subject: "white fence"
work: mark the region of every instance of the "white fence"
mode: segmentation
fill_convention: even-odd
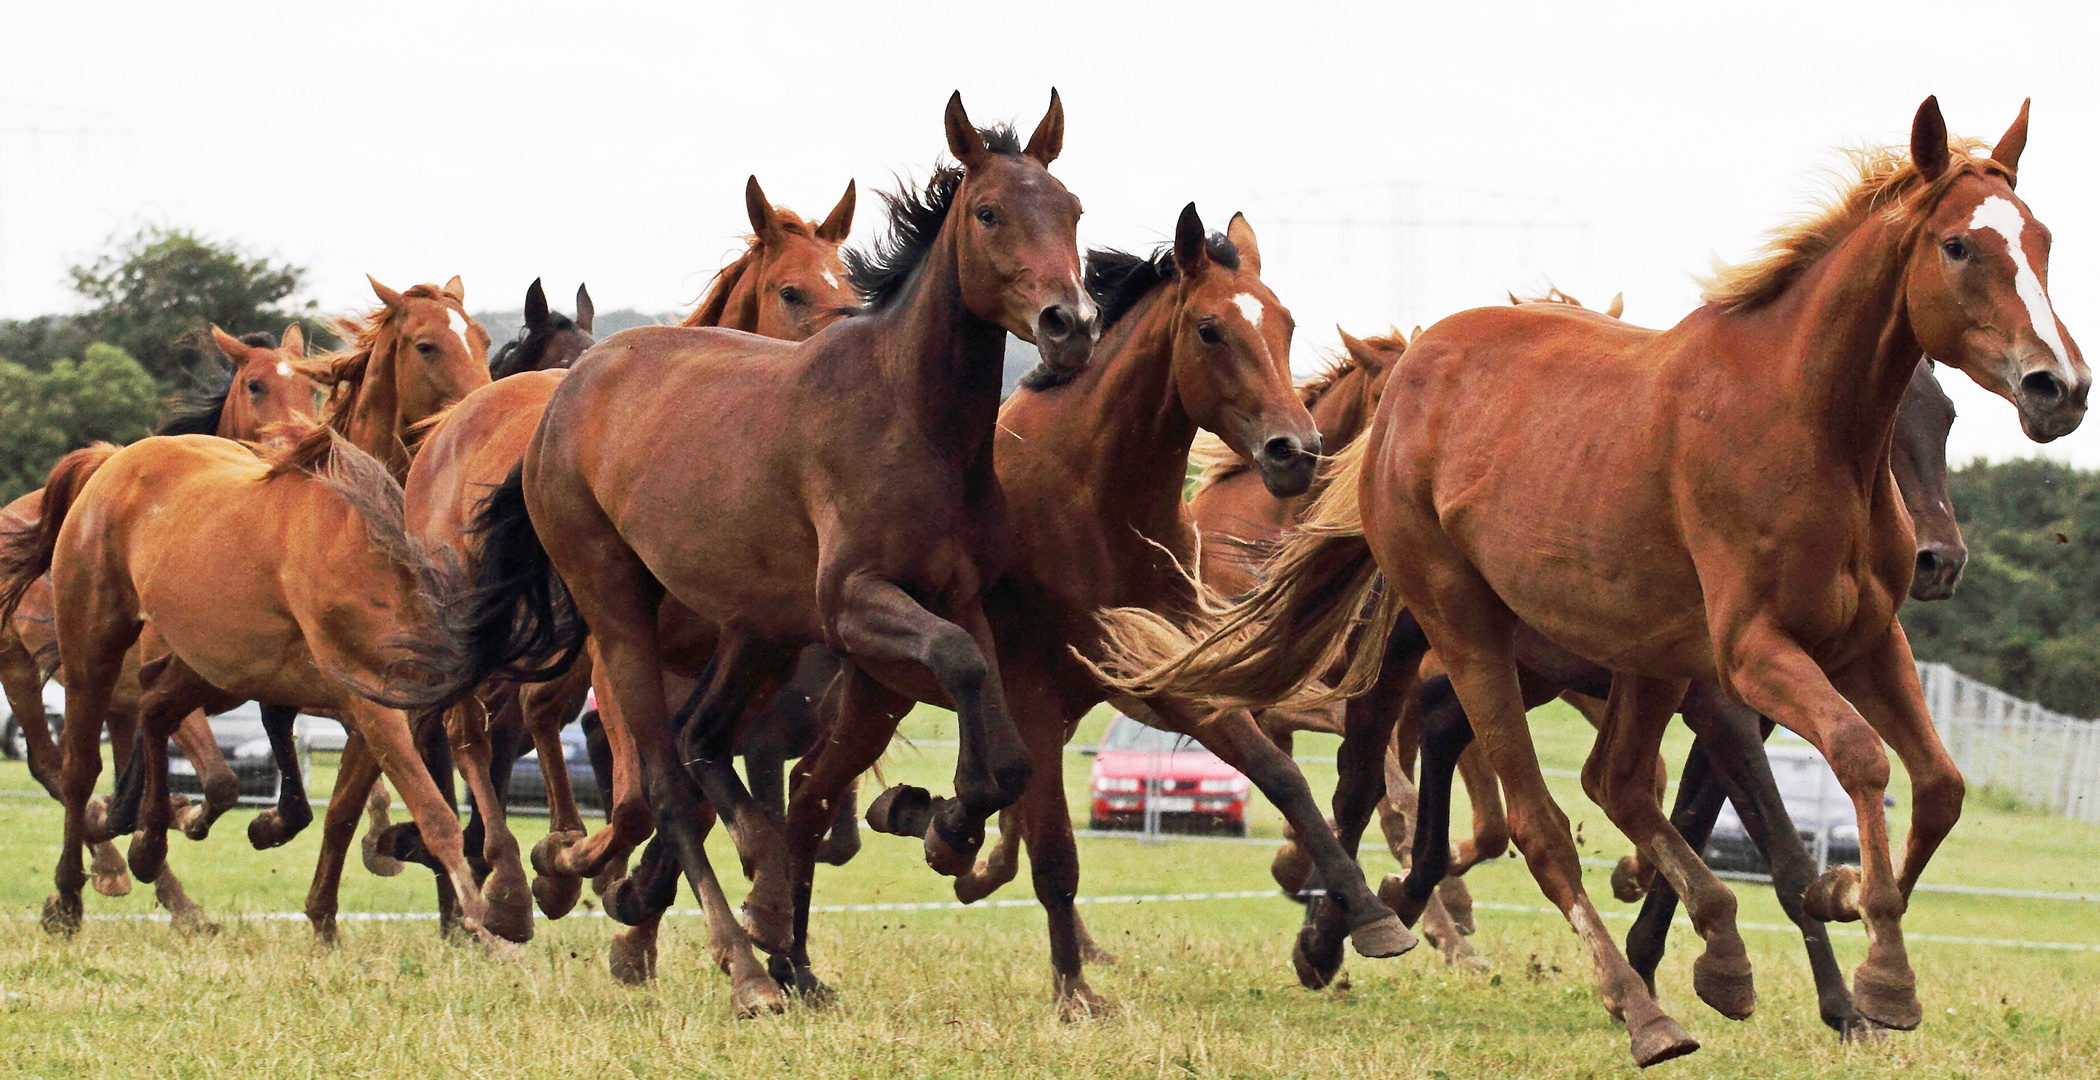
[[[2092,823],[2100,823],[2100,722],[2060,715],[1963,675],[1942,663],[1918,663],[1927,706],[1941,737],[1972,791],[1989,786],[2011,795],[2022,804]]]

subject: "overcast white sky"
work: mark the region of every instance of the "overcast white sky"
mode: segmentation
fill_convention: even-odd
[[[1666,327],[1697,304],[1693,273],[1752,252],[1762,233],[1803,208],[1842,143],[1903,141],[1918,101],[1936,92],[1955,131],[1995,140],[2029,94],[2036,102],[2020,192],[2056,236],[2050,291],[2072,334],[2100,335],[2099,80],[2090,54],[2100,21],[2091,4],[1255,4],[839,5],[809,0],[797,4],[69,3],[10,10],[0,82],[0,316],[70,309],[64,269],[145,221],[189,228],[309,267],[314,296],[334,310],[369,304],[364,272],[397,287],[463,274],[472,308],[516,307],[534,276],[562,298],[587,279],[599,308],[682,309],[739,245],[744,176],[756,172],[773,200],[816,217],[857,177],[863,197],[853,240],[864,243],[880,224],[873,192],[925,172],[941,148],[940,108],[960,88],[974,120],[1035,123],[1054,84],[1067,104],[1066,154],[1054,170],[1086,204],[1082,243],[1143,248],[1163,238],[1192,198],[1214,226],[1245,208],[1264,243],[1266,277],[1298,319],[1297,365],[1308,370],[1333,346],[1336,321],[1358,332],[1412,324],[1553,282],[1597,305],[1624,289],[1629,321]],[[1946,374],[1960,407],[1953,457],[2028,455],[2010,406]],[[2040,451],[2100,468],[2100,421]]]

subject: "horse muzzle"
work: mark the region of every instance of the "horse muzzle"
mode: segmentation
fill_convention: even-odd
[[[1041,309],[1036,319],[1035,340],[1043,362],[1050,367],[1068,373],[1085,369],[1091,358],[1091,352],[1099,332],[1099,311],[1091,300],[1083,298],[1076,303],[1062,301],[1050,304]]]
[[[1253,456],[1255,465],[1269,494],[1279,498],[1288,498],[1302,494],[1309,489],[1315,477],[1323,444],[1321,436],[1315,431],[1308,441],[1294,435],[1280,435],[1267,438]]]
[[[1927,602],[1949,599],[1954,594],[1965,566],[1967,554],[1964,546],[1935,543],[1921,546],[1918,550],[1913,580],[1909,592],[1910,599]]]

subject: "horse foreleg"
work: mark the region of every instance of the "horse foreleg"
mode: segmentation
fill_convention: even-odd
[[[174,821],[188,839],[198,841],[206,839],[213,824],[226,812],[238,804],[239,783],[220,750],[203,709],[194,709],[183,717],[173,735],[174,740],[194,767],[204,793],[203,803],[181,808]]]
[[[139,825],[127,858],[134,877],[142,881],[155,881],[164,869],[167,850],[167,831],[175,816],[167,788],[168,741],[194,712],[201,718],[201,706],[215,693],[212,687],[179,658],[171,656],[140,701],[138,734],[135,748],[123,771],[138,777],[141,806]],[[234,782],[205,724],[204,742],[227,782]],[[186,750],[195,740],[194,730],[185,741]]]
[[[530,941],[533,933],[531,900],[518,845],[508,827],[506,810],[490,776],[491,752],[486,711],[479,700],[472,697],[446,711],[444,721],[447,735],[475,804],[477,817],[482,824],[481,851],[491,871],[482,883],[483,899],[487,906],[484,927],[498,936],[514,942]],[[557,771],[565,764],[558,758],[544,768]]]
[[[286,843],[309,825],[313,817],[305,786],[296,733],[297,709],[289,706],[261,705],[262,722],[279,778],[279,791],[277,805],[260,813],[248,823],[248,837],[252,847],[258,850],[266,850]]]
[[[364,739],[353,726],[349,731],[340,760],[336,781],[323,817],[323,825],[315,871],[304,909],[318,941],[325,946],[337,943],[336,917],[342,870],[370,793],[378,786],[380,770],[377,760],[366,750]]]
[[[53,798],[62,800],[60,785],[62,765],[59,749],[49,728],[41,692],[46,678],[34,658],[11,627],[0,626],[0,686],[24,739],[26,764],[32,776]]]
[[[609,689],[595,636],[583,655],[590,662],[596,690],[597,713],[594,725],[588,717],[585,724],[595,776],[605,807],[607,826],[579,841],[562,834],[552,834],[533,850],[534,867],[539,873],[595,878],[646,841],[655,829],[655,812],[648,798],[641,755],[633,729]],[[594,726],[599,737],[590,737]],[[609,889],[616,879],[605,883]]]
[[[970,904],[989,896],[1017,876],[1019,848],[1023,831],[1018,804],[1000,812],[999,836],[983,853],[970,872],[957,876],[953,882],[954,894],[961,903]]]
[[[563,844],[584,840],[588,833],[579,812],[567,769],[567,749],[559,735],[565,723],[579,709],[590,678],[589,665],[579,663],[557,681],[521,686],[515,696],[519,718],[538,755],[545,784],[548,812],[548,834],[532,851],[535,879],[530,888],[542,914],[556,920],[569,912],[581,895],[582,878],[575,874],[559,874],[549,853]]]

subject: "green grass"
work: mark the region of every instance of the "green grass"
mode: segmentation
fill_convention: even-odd
[[[837,1006],[736,1023],[693,918],[669,921],[657,984],[637,991],[616,986],[604,972],[606,919],[545,921],[520,960],[487,961],[477,949],[440,943],[432,922],[347,923],[340,948],[314,947],[304,923],[226,919],[229,915],[299,910],[312,864],[317,828],[282,850],[257,854],[243,840],[247,811],[230,814],[204,845],[177,840],[170,859],[195,898],[225,922],[217,937],[186,939],[160,923],[95,920],[70,942],[47,938],[34,924],[56,856],[59,812],[47,799],[4,798],[0,812],[0,1073],[48,1076],[756,1076],[1175,1076],[1576,1077],[1632,1074],[1622,1033],[1602,1014],[1574,937],[1557,915],[1483,910],[1476,944],[1494,965],[1487,974],[1452,974],[1425,950],[1393,961],[1350,960],[1351,990],[1313,994],[1294,986],[1287,956],[1299,909],[1282,898],[1083,907],[1095,936],[1123,959],[1089,976],[1118,1009],[1110,1019],[1063,1025],[1050,1007],[1042,916],[1031,907],[816,915],[813,948],[820,973],[841,992]],[[1680,1077],[2093,1076],[2100,1048],[2100,955],[1915,941],[1912,950],[1928,1015],[1923,1029],[1871,1047],[1841,1048],[1819,1024],[1799,940],[1789,932],[1745,930],[1759,974],[1759,1015],[1731,1024],[1690,996],[1690,932],[1682,928],[1661,974],[1664,1002],[1706,1048],[1657,1072]],[[2100,892],[2100,831],[1977,799],[1927,875],[1927,881]],[[1153,845],[1120,839],[1081,839],[1083,896],[1261,889],[1267,884],[1268,847],[1206,840]],[[2100,943],[2100,905],[1919,893],[1906,924],[1911,933]],[[872,835],[859,861],[819,875],[817,904],[945,900],[949,894],[910,842]],[[342,890],[345,911],[422,911],[431,904],[428,874],[374,879],[353,861]],[[1469,878],[1480,901],[1538,909],[1544,903],[1519,862],[1503,861]],[[1542,713],[1534,728],[1549,768],[1579,768],[1589,734],[1569,713]],[[1625,844],[1568,779],[1551,782],[1594,857],[1615,858]],[[888,779],[948,789],[952,750],[899,747],[883,766]],[[1765,888],[1736,885],[1744,924],[1785,922]],[[952,720],[924,709],[907,720],[905,733],[926,743],[954,738]],[[149,913],[148,889],[117,900],[88,895],[90,914]],[[1080,815],[1088,759],[1071,755],[1065,777]],[[31,787],[21,766],[0,764],[0,790]],[[1588,883],[1607,913],[1621,912],[1598,869]],[[1279,820],[1262,804],[1251,822],[1257,835],[1276,835]],[[1839,937],[1842,962],[1857,963],[1865,942]],[[1332,786],[1332,766],[1306,765],[1316,789]],[[1329,755],[1332,741],[1304,740],[1301,756]],[[1393,868],[1381,851],[1365,856],[1374,878]],[[717,843],[717,863],[734,877],[731,851]],[[1026,874],[999,899],[1027,898]],[[313,785],[323,792],[332,776],[323,761]],[[541,823],[517,819],[528,843]],[[1098,735],[1096,716],[1077,741]]]

